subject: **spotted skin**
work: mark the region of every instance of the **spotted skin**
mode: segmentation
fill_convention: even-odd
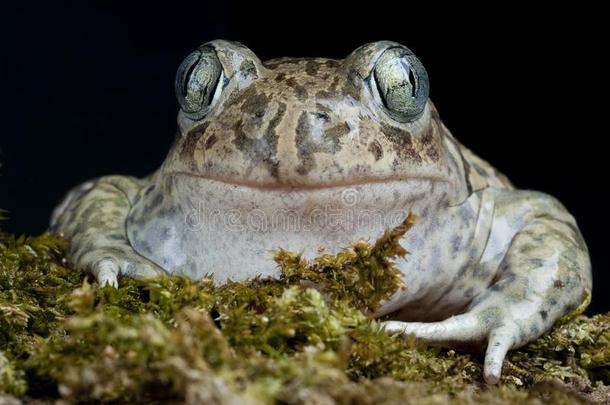
[[[385,327],[389,333],[412,333],[437,345],[486,351],[484,376],[490,384],[498,381],[506,351],[528,343],[548,330],[558,318],[577,307],[591,290],[591,270],[587,248],[572,216],[557,200],[539,192],[516,190],[506,177],[454,139],[442,122],[433,104],[428,100],[419,116],[404,122],[392,119],[371,80],[371,72],[383,51],[400,45],[385,41],[364,45],[342,61],[319,58],[280,58],[263,63],[243,45],[226,41],[210,42],[224,70],[218,93],[204,117],[192,120],[183,110],[178,115],[178,135],[164,163],[156,173],[144,179],[110,175],[88,182],[72,191],[53,214],[51,229],[72,241],[67,258],[77,267],[93,272],[101,283],[116,284],[119,276],[143,277],[174,272],[196,278],[212,272],[217,281],[242,280],[258,275],[273,277],[279,274],[268,252],[279,247],[302,252],[307,257],[314,257],[322,247],[331,254],[357,238],[377,239],[388,227],[398,225],[410,210],[419,218],[403,244],[412,254],[398,262],[408,288],[393,295],[375,315],[388,317]]]

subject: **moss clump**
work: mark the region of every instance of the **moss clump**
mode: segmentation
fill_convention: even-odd
[[[370,316],[382,300],[404,286],[392,258],[408,254],[398,243],[415,219],[410,215],[401,227],[389,231],[373,245],[360,240],[335,255],[323,255],[309,262],[299,255],[281,250],[274,254],[282,275],[278,280],[254,279],[245,283],[230,282],[216,287],[210,278],[197,281],[175,276],[145,281],[122,279],[120,289],[101,288],[84,274],[68,267],[63,258],[65,243],[47,234],[32,239],[0,233],[0,392],[12,397],[53,401],[59,398],[72,402],[289,403],[445,403],[450,400],[459,403],[574,403],[606,399],[609,364],[610,315],[582,317],[561,325],[530,346],[510,355],[501,387],[486,387],[481,381],[481,356],[472,356],[424,346],[410,337],[387,336]]]
[[[335,255],[325,254],[317,257],[311,262],[304,260],[301,255],[289,252],[281,249],[273,255],[281,270],[281,279],[289,284],[308,282],[321,288],[332,302],[340,301],[344,304],[350,305],[365,312],[374,312],[382,300],[387,299],[399,288],[405,288],[402,279],[402,274],[396,266],[392,259],[397,256],[404,257],[408,252],[397,242],[413,225],[416,217],[410,213],[401,225],[393,229],[386,231],[384,235],[372,245],[364,241],[359,241]]]

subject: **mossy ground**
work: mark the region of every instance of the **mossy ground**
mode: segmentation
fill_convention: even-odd
[[[65,242],[48,235],[26,238],[0,233],[0,404],[26,400],[76,402],[155,403],[343,403],[347,404],[410,403],[577,403],[610,401],[610,313],[589,318],[579,315],[566,319],[539,340],[509,355],[501,384],[490,388],[482,383],[482,356],[428,347],[410,337],[384,335],[378,322],[365,315],[402,285],[392,258],[406,254],[398,242],[413,220],[410,216],[402,227],[392,230],[372,245],[361,240],[334,256],[325,254],[310,262],[293,253],[280,250],[274,255],[283,276],[278,280],[258,280],[215,286],[210,278],[196,282],[177,276],[145,281],[122,279],[120,289],[101,288],[82,273],[67,266],[63,256]]]

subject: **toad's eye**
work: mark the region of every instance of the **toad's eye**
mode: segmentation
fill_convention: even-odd
[[[218,98],[222,89],[223,73],[222,66],[213,48],[209,47],[203,47],[198,50],[188,55],[181,64],[178,69],[175,81],[175,90],[177,98],[183,112],[190,118],[195,120],[204,117]]]
[[[427,72],[421,63],[409,49],[400,47],[394,47],[386,50],[379,58],[376,63],[370,79],[373,87],[373,92],[377,94],[381,102],[391,117],[400,122],[409,122],[418,118],[423,111],[429,94],[429,85]]]

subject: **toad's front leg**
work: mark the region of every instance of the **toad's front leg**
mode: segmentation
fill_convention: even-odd
[[[545,194],[526,191],[497,190],[494,220],[489,240],[478,267],[495,269],[495,277],[487,289],[473,299],[465,312],[442,321],[428,323],[391,321],[386,323],[386,330],[392,333],[410,333],[436,344],[452,347],[466,344],[486,350],[484,369],[485,380],[490,384],[499,381],[503,361],[508,350],[522,346],[532,341],[551,328],[556,320],[578,307],[591,289],[591,267],[587,248],[573,218],[560,203]]]
[[[142,186],[142,181],[131,177],[117,176],[108,176],[85,183],[71,191],[54,212],[51,223],[51,230],[70,241],[67,257],[73,266],[92,273],[101,285],[108,284],[116,287],[118,275],[124,275],[141,278],[165,273],[162,269],[134,251],[129,242],[126,232],[126,219]]]

